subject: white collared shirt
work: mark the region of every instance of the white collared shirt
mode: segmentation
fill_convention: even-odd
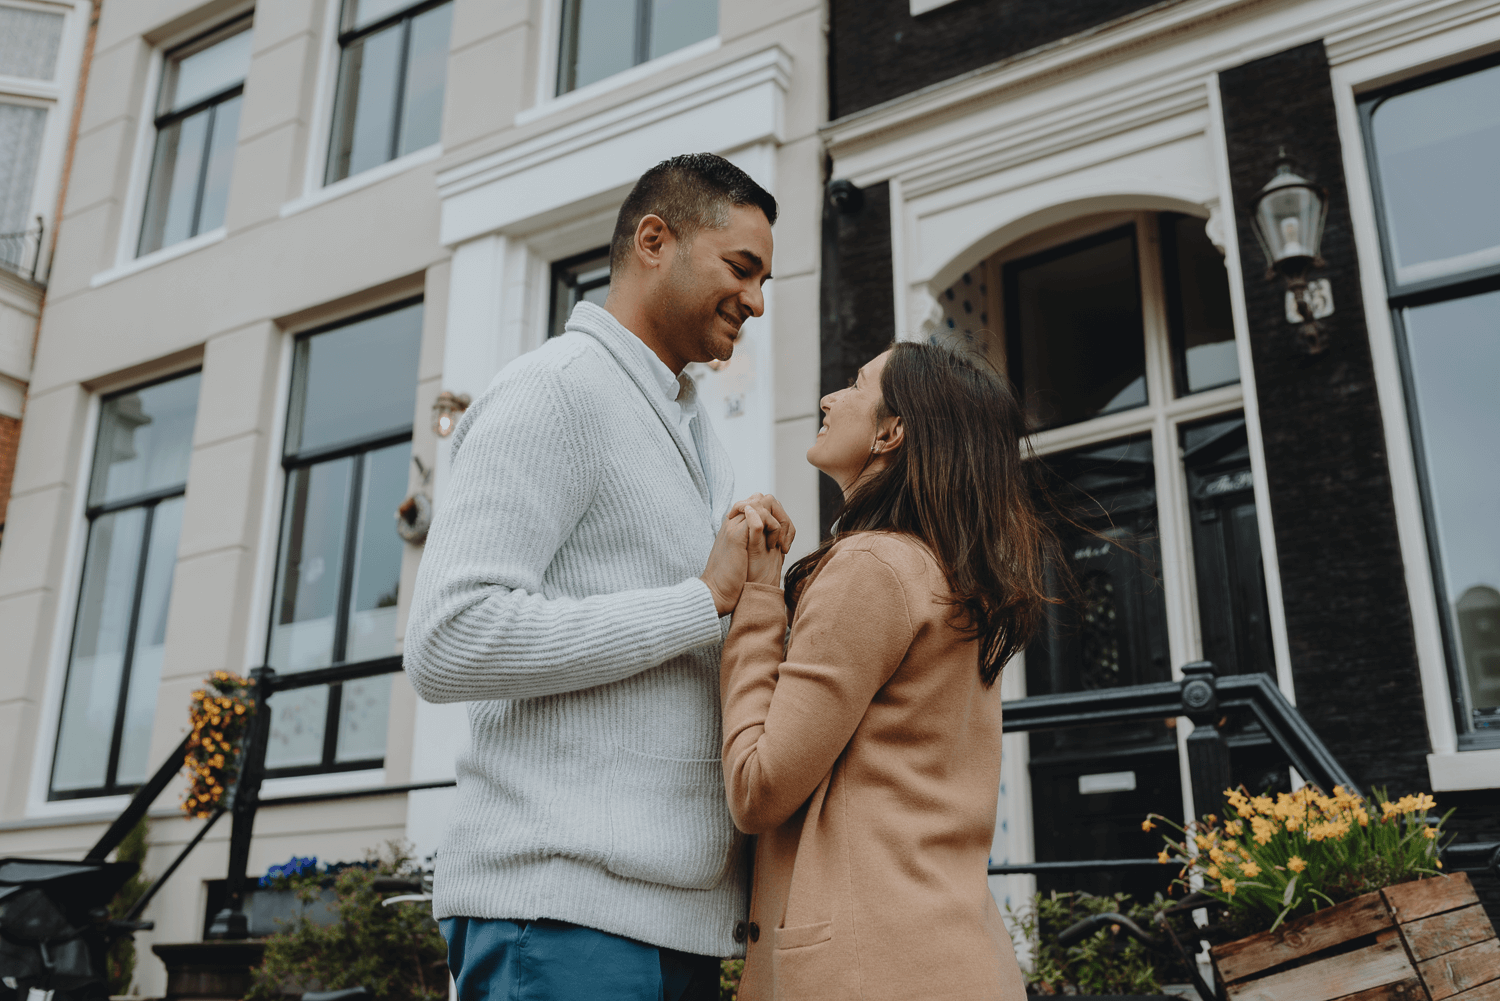
[[[690,377],[683,375],[675,375],[653,350],[636,336],[633,341],[641,356],[656,379],[668,412],[674,419],[677,427],[684,439],[692,443],[700,463],[700,467],[704,466],[703,457],[691,429],[691,422],[698,412],[695,387]]]

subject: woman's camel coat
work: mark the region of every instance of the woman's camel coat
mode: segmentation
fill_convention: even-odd
[[[742,831],[758,834],[745,968],[739,995],[743,1001],[978,999],[1021,1000],[1025,993],[1012,945],[988,886],[986,867],[994,830],[1000,774],[1002,725],[999,686],[982,685],[977,647],[954,626],[945,577],[927,549],[909,535],[860,533],[837,543],[804,588],[786,640],[786,612],[781,589],[747,584],[724,648],[721,677],[725,735],[723,763],[731,813]]]

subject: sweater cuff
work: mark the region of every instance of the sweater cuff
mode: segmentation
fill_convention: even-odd
[[[694,577],[668,589],[672,611],[672,621],[681,623],[683,651],[722,642],[727,632],[727,627],[721,622],[713,596],[707,584],[700,578]],[[725,615],[724,622],[729,620]]]
[[[785,624],[787,612],[782,588],[758,583],[746,582],[734,615],[738,618],[751,622],[763,622],[769,619],[778,620]]]

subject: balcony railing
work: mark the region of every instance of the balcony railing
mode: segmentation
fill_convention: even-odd
[[[45,229],[43,218],[38,216],[34,227],[20,232],[0,233],[0,266],[38,285],[38,274],[41,261]]]

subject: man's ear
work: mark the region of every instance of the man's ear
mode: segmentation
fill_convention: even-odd
[[[662,218],[654,214],[646,214],[638,223],[634,240],[634,248],[636,256],[642,267],[649,270],[657,268],[666,263],[675,244],[675,236]]]

